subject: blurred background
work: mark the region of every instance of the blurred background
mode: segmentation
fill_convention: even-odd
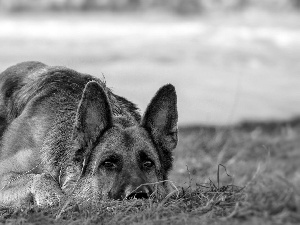
[[[285,120],[300,115],[300,0],[294,0],[0,0],[0,72],[10,66],[23,61],[36,60],[51,65],[61,65],[105,79],[114,92],[127,98],[138,104],[143,111],[158,88],[167,83],[175,84],[178,94],[179,120],[180,125],[195,125],[200,124],[227,125],[246,120]]]

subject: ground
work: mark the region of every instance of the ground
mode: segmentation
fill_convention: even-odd
[[[179,142],[174,154],[174,166],[169,178],[173,194],[162,201],[151,200],[135,200],[120,202],[105,202],[97,209],[86,209],[74,206],[68,207],[62,213],[61,208],[45,210],[32,209],[10,212],[2,210],[0,223],[13,224],[169,224],[300,224],[300,119],[289,119],[300,114],[299,79],[300,66],[298,62],[300,55],[300,24],[299,15],[286,13],[273,15],[250,12],[236,15],[224,15],[193,17],[183,17],[146,15],[106,15],[90,14],[80,15],[74,14],[67,16],[60,14],[36,15],[20,14],[0,16],[0,71],[17,62],[32,60],[37,60],[53,65],[63,65],[100,77],[105,76],[108,85],[117,93],[127,97],[144,109],[152,96],[159,87],[166,83],[173,83],[176,87],[178,95],[179,117]],[[254,121],[243,122],[246,118]]]
[[[300,153],[300,118],[280,123],[245,123],[232,127],[195,127],[181,128],[179,145],[175,152],[174,168],[169,179],[173,195],[161,201],[154,199],[144,200],[114,201],[104,202],[96,209],[88,209],[75,206],[64,207],[65,211],[61,212],[61,207],[47,210],[30,209],[23,211],[8,212],[3,210],[0,222],[11,224],[126,224],[273,224],[300,224],[300,175],[299,171]],[[219,175],[218,179],[218,166],[219,164]]]

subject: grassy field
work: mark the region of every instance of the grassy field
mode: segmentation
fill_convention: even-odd
[[[60,214],[60,208],[45,210],[28,209],[27,211],[3,212],[0,223],[7,224],[137,224],[300,224],[300,173],[299,169],[300,155],[300,118],[292,121],[279,123],[246,123],[233,127],[197,127],[181,128],[179,145],[175,152],[175,160],[174,169],[170,177],[173,187],[173,195],[161,201],[153,199],[145,200],[114,201],[101,203],[97,209],[87,209],[74,206],[66,207],[68,211]],[[219,163],[226,167],[219,166],[219,179],[217,176]]]
[[[161,201],[154,199],[104,202],[96,209],[87,209],[76,206],[70,207],[57,218],[61,208],[46,210],[30,209],[23,211],[1,211],[0,223],[9,224],[208,224],[300,224],[300,119],[289,119],[300,114],[300,63],[300,16],[295,14],[265,14],[248,12],[243,14],[185,18],[162,15],[104,15],[88,14],[82,15],[74,14],[66,16],[61,14],[37,15],[16,14],[0,16],[0,71],[17,62],[32,60],[37,60],[53,65],[63,65],[101,77],[103,73],[108,84],[116,93],[126,96],[144,109],[152,96],[159,87],[166,83],[173,83],[176,87],[178,94],[180,128],[179,143],[174,153],[174,167],[170,175],[170,183],[174,194]],[[252,122],[236,123],[245,119],[271,122]]]

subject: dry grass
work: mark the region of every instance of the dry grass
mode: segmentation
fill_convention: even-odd
[[[85,208],[75,205],[67,207],[65,211],[57,217],[61,208],[42,210],[32,208],[24,211],[2,211],[1,223],[12,224],[200,224],[296,224],[300,222],[300,179],[298,167],[300,155],[300,144],[299,140],[300,130],[299,119],[285,123],[256,124],[250,123],[235,127],[209,127],[181,128],[181,141],[175,153],[176,157],[174,168],[171,178],[177,185],[173,190],[173,195],[161,200],[153,198],[146,200],[113,201],[103,202],[95,209]],[[185,171],[181,170],[181,165],[186,163]],[[218,167],[218,162],[225,166]]]

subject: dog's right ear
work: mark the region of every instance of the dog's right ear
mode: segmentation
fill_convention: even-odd
[[[169,84],[160,88],[149,104],[144,114],[141,125],[149,132],[153,139],[154,143],[161,147],[165,150],[170,152],[176,147],[178,139],[177,136],[178,131],[177,128],[178,115],[177,108],[177,98],[175,89],[173,85]]]
[[[112,114],[110,105],[106,94],[102,87],[95,81],[91,81],[86,84],[80,101],[78,106],[75,120],[75,124],[73,134],[73,139],[77,139],[80,146],[82,149],[90,143],[94,143],[106,130],[112,126]]]

